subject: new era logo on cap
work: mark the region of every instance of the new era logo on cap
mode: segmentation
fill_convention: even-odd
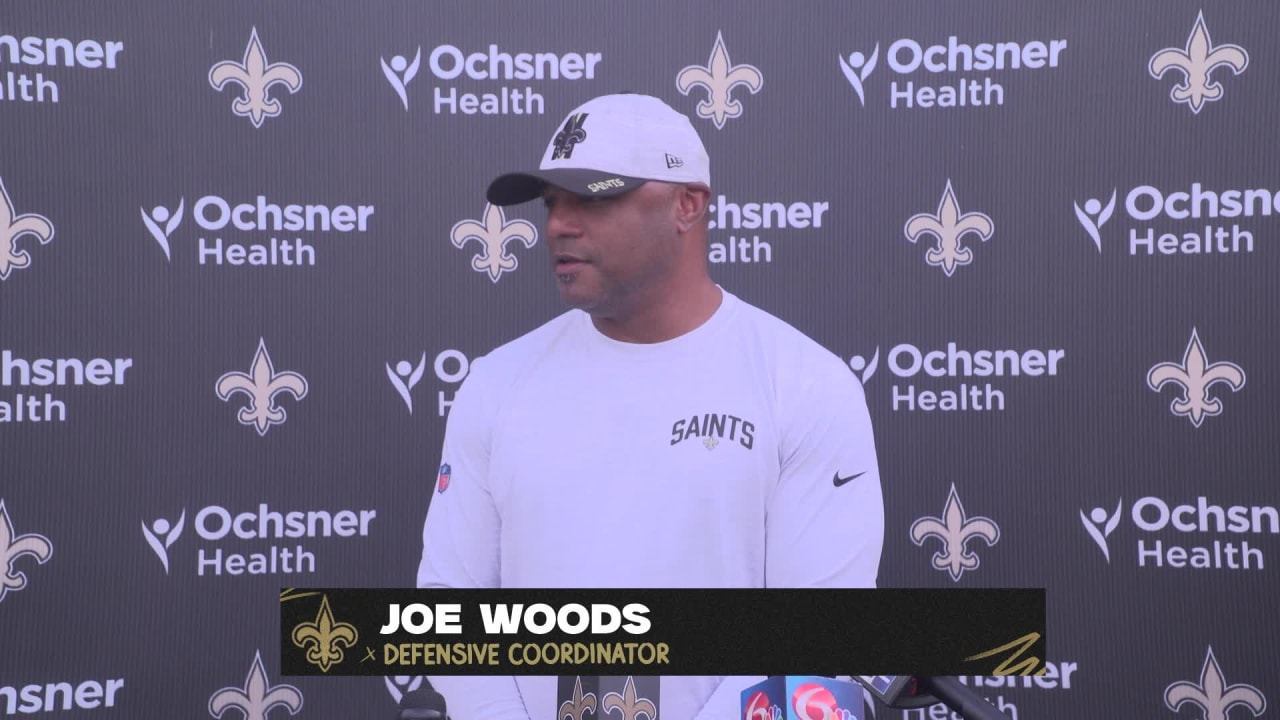
[[[634,94],[613,94],[592,99],[570,112],[547,144],[541,162],[536,170],[508,173],[494,180],[487,191],[488,200],[495,205],[512,205],[538,198],[548,183],[582,195],[605,196],[626,192],[649,180],[710,185],[709,158],[701,140],[689,119],[656,97]]]

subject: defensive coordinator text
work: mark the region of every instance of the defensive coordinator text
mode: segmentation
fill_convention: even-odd
[[[646,665],[669,664],[669,647],[667,643],[637,642],[618,642],[564,643],[512,643],[506,650],[506,662],[513,666],[576,664],[607,664]],[[501,643],[386,643],[384,647],[384,665],[422,666],[467,665],[501,665]]]

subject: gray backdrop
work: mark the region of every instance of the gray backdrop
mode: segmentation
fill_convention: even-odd
[[[877,435],[888,520],[883,587],[1048,587],[1051,680],[980,688],[1014,718],[1243,718],[1262,713],[1280,692],[1274,613],[1277,529],[1275,386],[1277,176],[1277,10],[1262,4],[1165,2],[629,3],[374,2],[50,3],[10,0],[0,16],[0,179],[8,201],[0,221],[0,571],[0,713],[90,713],[95,717],[209,717],[223,688],[244,688],[257,659],[288,702],[249,718],[390,716],[412,678],[279,678],[276,594],[290,586],[412,586],[448,407],[467,362],[560,313],[542,245],[540,206],[512,208],[470,239],[459,223],[485,223],[484,185],[497,172],[536,161],[566,111],[594,95],[622,90],[657,94],[692,118],[711,152],[717,204],[826,204],[820,226],[713,228],[713,276],[729,290],[790,322],[842,357],[865,384]],[[599,55],[590,79],[455,77],[458,56],[491,51],[512,53]],[[724,77],[681,93],[676,76],[711,61],[718,36],[730,63],[759,82],[730,88],[737,117],[701,117],[697,108]],[[262,204],[327,205],[341,224],[368,205],[364,230],[256,226]],[[960,351],[1016,351],[1019,374],[948,368],[948,344]],[[467,95],[513,98],[541,113],[467,114]],[[984,43],[1017,43],[1018,67],[983,67]],[[247,260],[276,244],[315,264],[253,266]],[[247,85],[260,91],[267,77],[265,115],[236,109]],[[290,527],[285,513],[329,512],[336,526]],[[259,417],[246,419],[260,342],[262,348]],[[972,261],[949,267],[928,260],[938,242]],[[536,242],[501,241],[518,220],[534,224]],[[240,203],[247,229],[218,225]],[[246,50],[255,31],[269,71]],[[965,105],[939,108],[955,87]]]

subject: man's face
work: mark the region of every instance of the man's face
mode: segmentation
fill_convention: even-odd
[[[632,191],[614,197],[592,197],[576,195],[550,185],[543,195],[548,212],[546,233],[552,266],[561,298],[570,307],[582,309],[598,317],[613,317],[641,302],[672,273],[681,253],[681,239],[677,231],[677,200],[679,186],[649,182]]]

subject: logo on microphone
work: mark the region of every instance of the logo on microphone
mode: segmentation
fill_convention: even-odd
[[[792,709],[796,717],[805,720],[827,720],[835,717],[838,708],[836,699],[830,690],[817,683],[805,683],[798,686],[793,693],[791,700]]]
[[[1202,720],[1227,720],[1229,711],[1236,705],[1244,706],[1255,717],[1262,715],[1266,707],[1266,700],[1257,687],[1245,684],[1228,685],[1211,647],[1209,646],[1198,683],[1183,681],[1173,683],[1166,688],[1164,696],[1166,707],[1177,714],[1184,704],[1192,704],[1202,711]]]
[[[269,720],[269,714],[278,706],[282,706],[295,716],[301,709],[303,704],[303,696],[297,688],[290,685],[271,686],[260,656],[260,651],[255,651],[255,656],[243,687],[228,687],[218,690],[210,697],[208,709],[211,716],[220,719],[228,709],[237,709],[242,713],[245,720]]]
[[[999,527],[987,517],[968,517],[953,482],[941,517],[925,517],[917,520],[911,527],[910,534],[912,541],[918,546],[923,546],[924,542],[931,537],[938,539],[942,544],[942,549],[933,555],[932,565],[935,569],[948,572],[953,581],[958,582],[964,572],[976,570],[980,563],[979,557],[966,547],[971,539],[981,539],[991,547],[998,542],[1000,535]]]

